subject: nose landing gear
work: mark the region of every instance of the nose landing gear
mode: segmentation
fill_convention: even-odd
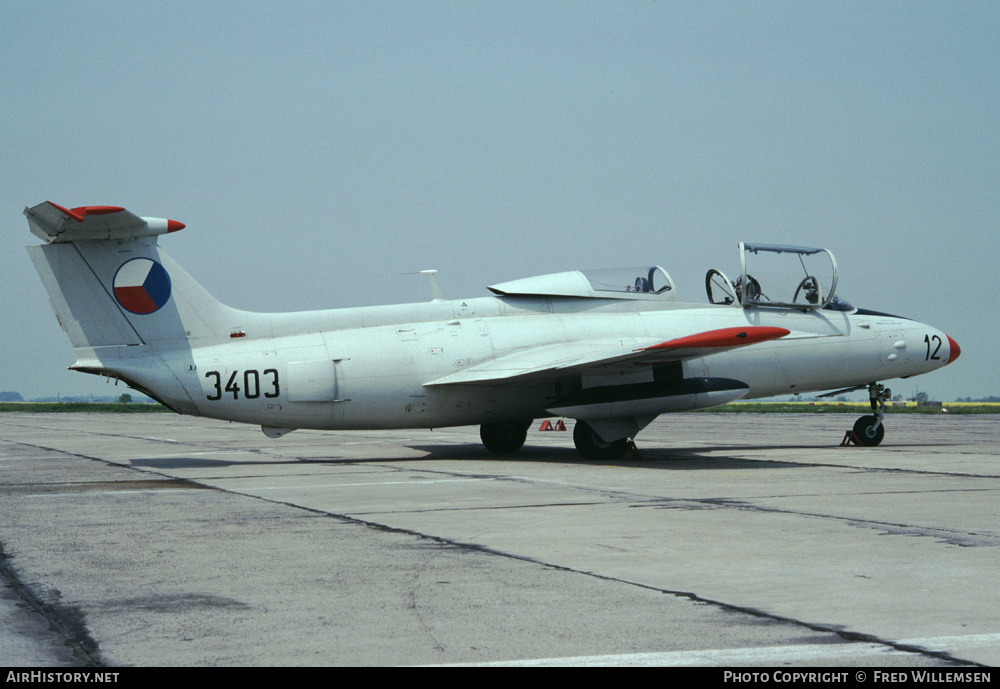
[[[858,445],[867,446],[877,446],[882,442],[885,432],[883,422],[887,400],[891,397],[891,391],[881,384],[871,383],[868,387],[871,407],[873,414],[860,417],[855,423],[852,430],[846,434],[844,444],[851,442]]]

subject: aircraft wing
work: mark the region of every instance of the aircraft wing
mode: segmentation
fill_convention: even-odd
[[[114,240],[156,235],[183,229],[185,224],[176,221],[157,218],[142,218],[122,208],[113,206],[91,206],[68,209],[51,202],[46,202],[24,210],[32,232],[48,244],[90,240]]]
[[[659,366],[777,339],[788,335],[790,331],[783,328],[758,326],[748,326],[704,331],[666,341],[598,340],[555,344],[527,349],[479,364],[430,382],[425,386],[456,385],[490,385],[527,382],[620,364],[643,366]]]

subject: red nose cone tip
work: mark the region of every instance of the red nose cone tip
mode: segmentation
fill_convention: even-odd
[[[185,224],[174,220],[168,220],[168,232],[173,232],[178,231],[185,228]]]
[[[948,364],[952,363],[955,360],[960,356],[961,352],[961,348],[955,340],[949,336],[946,336],[949,342],[950,348],[950,356],[949,354]]]

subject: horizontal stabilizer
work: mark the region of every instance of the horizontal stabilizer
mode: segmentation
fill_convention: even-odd
[[[183,229],[185,224],[172,220],[157,218],[142,218],[122,208],[113,206],[90,206],[68,209],[50,202],[45,202],[31,208],[25,208],[24,213],[28,220],[32,233],[49,244],[79,241],[110,240],[119,240],[163,234]]]

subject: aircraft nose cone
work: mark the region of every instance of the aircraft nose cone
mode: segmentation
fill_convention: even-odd
[[[950,336],[946,336],[949,342],[950,349],[950,353],[949,358],[947,363],[949,364],[959,357],[961,353],[961,349],[957,342],[952,338]]]

